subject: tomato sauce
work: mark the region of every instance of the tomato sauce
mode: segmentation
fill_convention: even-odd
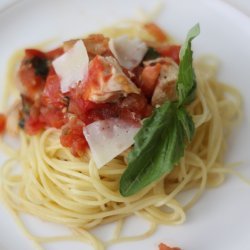
[[[167,46],[159,47],[157,50],[162,56],[169,57],[173,59],[178,65],[180,61],[179,59],[179,55],[181,47],[180,45],[165,45]]]
[[[88,146],[82,131],[84,126],[99,120],[111,118],[120,118],[132,123],[134,122],[138,123],[142,119],[150,115],[152,111],[152,107],[148,103],[147,99],[143,95],[135,94],[129,94],[128,96],[120,98],[114,102],[96,103],[86,100],[87,89],[80,83],[68,92],[63,94],[60,89],[60,80],[51,65],[51,58],[55,58],[61,54],[61,49],[59,48],[46,54],[37,50],[26,50],[26,54],[19,71],[19,76],[24,87],[23,110],[24,128],[27,133],[31,135],[36,134],[49,127],[62,128],[62,133],[60,139],[63,146],[71,148],[71,152],[76,156],[81,156]],[[48,70],[46,77],[41,74],[37,74],[30,60],[37,57],[43,60],[47,60]],[[90,75],[89,83],[94,83],[98,74],[102,69],[100,65],[93,69]],[[46,73],[45,70],[39,73]]]
[[[159,248],[159,250],[182,250],[180,248],[176,247],[170,247],[163,243],[160,243]]]
[[[128,122],[133,123],[141,122],[142,119],[151,115],[153,108],[151,105],[151,98],[157,83],[161,70],[161,64],[157,63],[153,65],[144,66],[141,64],[130,72],[126,69],[122,68],[123,73],[140,88],[141,94],[130,93],[125,95],[117,94],[103,102],[96,102],[90,101],[90,96],[97,93],[101,89],[99,80],[101,76],[104,81],[108,81],[112,75],[112,70],[103,65],[98,56],[103,55],[112,56],[108,46],[108,39],[100,35],[92,35],[84,40],[89,56],[91,60],[87,79],[83,82],[80,82],[65,93],[61,93],[60,79],[57,75],[52,65],[52,61],[64,53],[63,47],[57,48],[46,53],[36,49],[29,49],[25,50],[25,55],[21,63],[18,74],[22,84],[20,91],[21,91],[22,102],[23,106],[21,114],[20,126],[30,135],[39,134],[42,130],[51,127],[63,130],[60,139],[63,146],[70,148],[74,156],[81,156],[88,146],[83,134],[83,127],[98,120],[103,120],[111,118],[120,118]],[[158,56],[167,56],[179,63],[178,54],[181,47],[177,45],[171,45],[156,49]],[[159,41],[165,41],[169,38],[155,25],[151,23],[144,27]],[[4,118],[0,117],[0,133],[4,126]]]

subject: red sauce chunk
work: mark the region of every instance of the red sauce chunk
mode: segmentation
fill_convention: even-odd
[[[157,49],[160,54],[165,57],[169,57],[173,59],[178,65],[180,61],[179,60],[179,55],[181,46],[179,45],[166,45],[168,46],[160,47]]]
[[[71,148],[71,153],[75,156],[77,157],[82,155],[88,146],[83,134],[83,129],[84,123],[79,119],[75,117],[72,117],[69,121],[69,122],[64,125],[60,139],[61,142],[64,147],[68,147]]]
[[[6,123],[6,116],[4,114],[0,114],[0,134],[1,134],[5,131]]]
[[[160,243],[159,248],[159,250],[182,250],[180,248],[176,247],[170,247],[163,243]]]

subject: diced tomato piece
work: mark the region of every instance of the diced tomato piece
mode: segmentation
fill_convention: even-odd
[[[131,77],[131,79],[136,85],[136,86],[140,88],[141,84],[141,75],[144,68],[145,67],[139,66],[137,67],[132,71],[134,75]]]
[[[159,42],[163,42],[167,40],[168,38],[167,34],[158,26],[154,23],[146,23],[144,26],[145,29]]]
[[[30,117],[25,123],[25,129],[26,133],[28,133],[30,135],[35,135],[39,133],[44,128],[44,124],[42,123],[38,120],[32,117]]]
[[[154,90],[157,83],[157,80],[160,74],[161,68],[161,64],[159,63],[156,64],[150,67],[150,65],[145,67],[142,72],[141,77],[141,89],[144,94],[148,97],[150,98],[152,95]]]
[[[41,92],[44,86],[48,71],[47,59],[46,54],[38,50],[34,49],[29,49],[25,50],[25,56],[21,63],[21,65],[19,69],[18,75],[22,84],[21,93],[33,100],[38,99]]]
[[[84,114],[85,102],[82,98],[81,95],[78,99],[77,96],[79,95],[75,95],[73,92],[73,95],[70,95],[69,105],[68,108],[68,112],[76,115],[82,120],[84,120]]]
[[[88,118],[86,121],[86,124],[89,124],[95,121],[99,120],[103,120],[108,119],[112,117],[117,117],[119,113],[119,111],[116,105],[117,104],[111,103],[103,103],[105,104],[101,104],[97,105],[94,109],[87,111],[86,114]]]
[[[88,78],[86,82],[84,83],[84,87],[82,95],[84,100],[89,100],[90,98],[96,91],[100,89],[100,78],[102,78],[106,83],[111,76],[111,68],[106,65],[104,65],[100,57],[98,56],[96,56],[91,62],[89,67]]]
[[[63,128],[60,140],[63,146],[68,147],[70,148],[73,155],[77,157],[81,156],[84,152],[88,146],[87,142],[83,134],[83,131],[84,123],[80,120],[76,118],[72,118]]]
[[[161,48],[157,48],[157,51],[163,56],[169,57],[173,59],[178,65],[179,63],[179,55],[181,46],[179,45],[168,45],[170,46],[166,46]]]
[[[107,119],[112,117],[116,117],[118,116],[118,112],[117,105],[113,103],[96,103],[78,98],[71,98],[68,110],[71,113],[75,114],[87,125],[95,121]]]
[[[47,106],[49,107],[41,107],[40,110],[41,114],[40,115],[40,121],[46,124],[47,127],[61,128],[65,123],[67,120],[64,113],[63,113],[62,109],[51,106]]]
[[[32,58],[32,57],[47,58],[45,53],[39,50],[35,49],[26,49],[25,52],[26,57]]]
[[[125,108],[129,109],[129,110],[139,114],[143,115],[144,112],[143,112],[145,108],[148,104],[147,105],[147,100],[144,96],[137,94],[132,93],[130,94],[124,98],[119,106],[121,109]]]
[[[74,156],[78,157],[83,155],[85,151],[88,146],[87,142],[84,136],[82,135],[80,136],[74,140],[71,146],[71,151]]]
[[[0,114],[0,134],[1,134],[5,131],[6,123],[6,116],[4,114]]]
[[[148,106],[147,100],[144,96],[131,93],[133,94],[130,94],[121,101],[118,105],[120,109],[119,116],[120,118],[132,123],[136,122],[136,123],[142,119],[149,116],[152,112],[152,108],[149,104]]]
[[[25,60],[24,60],[21,65],[18,74],[20,79],[23,86],[22,90],[22,94],[26,94],[25,95],[33,100],[37,99],[36,98],[43,88],[44,85],[44,81],[41,77],[37,76],[36,75],[34,70],[29,63],[26,63]]]
[[[25,129],[26,133],[28,133],[30,135],[35,135],[39,133],[44,128],[44,124],[37,119],[33,117],[30,117],[25,123]]]
[[[170,247],[162,243],[160,243],[159,248],[159,250],[182,250],[180,248],[176,247]]]
[[[28,118],[25,121],[25,128],[24,126],[25,132],[26,132],[30,135],[34,135],[40,132],[45,127],[45,123],[40,120],[40,111],[38,107],[33,106],[30,111]]]
[[[51,70],[47,78],[45,86],[41,97],[42,103],[42,104],[46,106],[49,105],[53,105],[54,107],[63,108],[65,105],[65,99],[61,91],[60,86],[60,80],[59,78],[54,71],[55,70]]]

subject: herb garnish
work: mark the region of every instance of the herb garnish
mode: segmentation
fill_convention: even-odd
[[[160,57],[160,53],[155,49],[153,47],[149,47],[143,59],[143,61],[152,60],[156,59]]]
[[[34,69],[36,75],[42,77],[40,78],[46,79],[47,76],[49,71],[48,62],[49,61],[45,58],[40,57],[36,56],[35,56],[30,60],[32,65],[32,66]]]
[[[196,86],[195,74],[192,65],[192,58],[191,41],[199,34],[200,30],[198,23],[189,31],[186,40],[181,49],[180,54],[180,61],[178,77],[176,84],[176,87],[179,101],[173,102],[168,101],[154,111],[151,117],[145,119],[142,127],[135,137],[135,142],[134,147],[128,157],[128,166],[121,178],[120,183],[120,193],[124,196],[129,196],[134,194],[153,182],[157,180],[165,174],[169,173],[184,154],[185,145],[186,141],[191,141],[195,130],[193,121],[191,117],[187,112],[183,105],[190,102],[194,97]]]

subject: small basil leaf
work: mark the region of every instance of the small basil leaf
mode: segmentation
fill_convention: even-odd
[[[165,102],[160,108],[156,109],[153,115],[145,121],[142,128],[135,137],[135,143],[133,151],[129,154],[128,161],[128,167],[121,178],[120,185],[120,191],[123,196],[127,196],[132,195],[151,183],[157,180],[163,175],[170,172],[174,167],[174,166],[184,154],[185,140],[185,136],[186,132],[177,115],[177,103]]]
[[[193,59],[192,57],[193,53],[191,47],[191,43],[194,38],[200,33],[200,29],[199,24],[196,24],[188,33],[186,40],[183,45],[180,52],[180,60],[178,78],[176,83],[179,102],[179,105],[190,103],[194,98],[194,94],[196,87],[196,79],[192,63],[193,63]]]
[[[189,142],[192,140],[195,131],[195,127],[192,118],[183,107],[181,107],[177,110],[177,114],[178,120],[182,125],[183,128],[185,132],[185,135]]]

